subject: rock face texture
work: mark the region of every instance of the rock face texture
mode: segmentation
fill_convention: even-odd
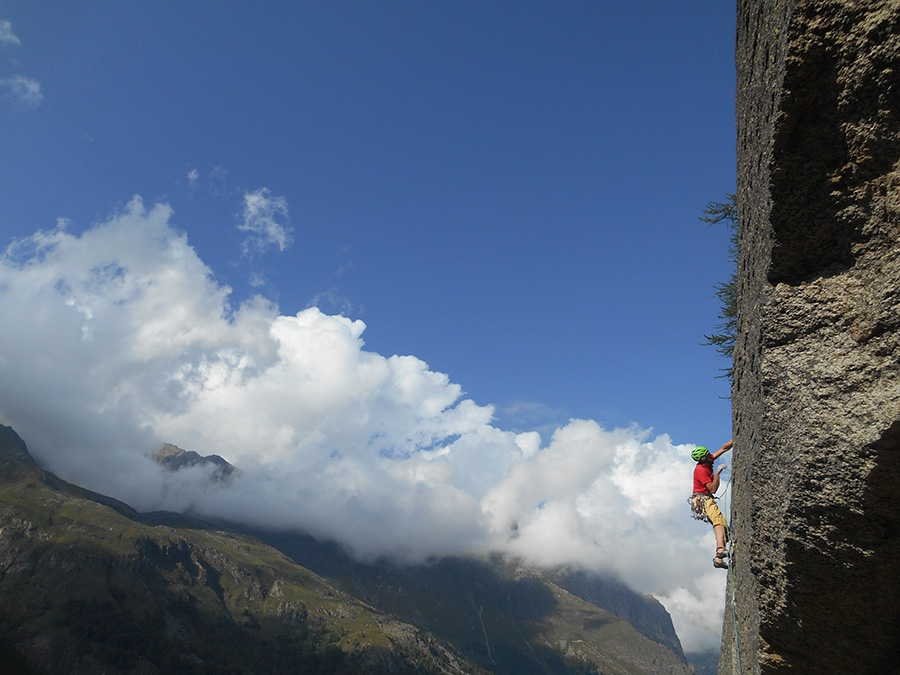
[[[739,331],[734,364],[733,563],[729,581],[719,673],[900,673],[900,236],[900,0],[739,0],[737,34],[738,91]]]

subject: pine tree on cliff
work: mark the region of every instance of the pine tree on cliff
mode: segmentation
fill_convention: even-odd
[[[700,220],[709,224],[725,223],[730,230],[729,260],[734,266],[734,270],[729,280],[716,286],[716,294],[721,304],[719,318],[721,322],[715,326],[716,332],[705,336],[705,342],[700,344],[715,347],[718,352],[729,360],[729,366],[723,369],[723,376],[731,381],[733,374],[733,353],[736,340],[737,324],[737,228],[738,220],[735,194],[727,194],[725,202],[710,201],[706,206]]]

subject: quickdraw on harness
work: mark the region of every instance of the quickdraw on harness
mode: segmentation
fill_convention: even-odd
[[[693,519],[712,524],[706,513],[706,504],[708,500],[713,500],[715,503],[715,498],[713,496],[706,493],[695,493],[688,499],[691,509],[691,515]]]

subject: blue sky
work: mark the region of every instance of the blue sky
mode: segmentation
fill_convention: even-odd
[[[76,381],[103,384],[122,395],[90,408],[114,429],[138,428],[200,451],[227,453],[221,440],[187,427],[213,423],[209,378],[196,392],[181,380],[179,414],[161,404],[151,422],[122,411],[128,395],[146,412],[165,387],[142,389],[134,366],[109,374],[128,355],[148,353],[147,334],[187,314],[203,337],[176,343],[187,361],[165,364],[167,374],[243,367],[231,356],[244,348],[256,358],[253,374],[265,371],[276,344],[285,349],[298,326],[328,326],[346,337],[343,366],[306,377],[329,385],[360,364],[388,364],[394,384],[418,378],[402,396],[431,389],[415,405],[468,419],[462,400],[478,411],[470,426],[404,424],[398,400],[378,389],[381,403],[361,412],[346,401],[374,401],[362,375],[335,397],[337,411],[372,419],[391,407],[397,426],[366,429],[367,438],[406,439],[412,450],[378,445],[381,458],[455,446],[453,486],[485,507],[510,488],[516,462],[563,450],[551,440],[555,428],[577,435],[569,419],[591,421],[614,446],[620,427],[649,449],[662,434],[668,449],[696,443],[717,447],[732,435],[724,360],[701,342],[719,321],[714,286],[729,277],[728,231],[698,221],[705,204],[735,190],[734,5],[721,2],[270,2],[0,2],[0,227],[7,279],[2,311],[37,307],[49,287],[59,294],[27,331],[11,333],[0,355],[7,391],[0,393],[0,420],[45,436],[35,443],[51,465],[80,477],[77,461],[53,458],[51,429],[90,414],[46,402],[74,396]],[[186,276],[165,295],[169,314],[153,323],[147,306],[118,315],[131,299],[112,287],[144,264],[157,289],[178,270]],[[229,457],[269,464],[311,446],[313,434],[273,417],[272,428],[295,430],[281,450]],[[71,386],[33,375],[48,352],[71,355]],[[523,459],[474,442],[491,428],[515,436]],[[631,584],[671,598],[683,580],[657,579],[649,573]],[[38,345],[80,316],[79,343]],[[348,456],[337,430],[315,427],[330,452]],[[153,243],[165,240],[179,256],[150,261]],[[216,401],[226,407],[250,394],[223,390]],[[547,517],[554,502],[522,488]],[[17,380],[35,388],[31,398],[11,389]],[[255,343],[250,325],[275,326]],[[338,364],[335,350],[310,363]],[[468,482],[459,474],[497,476]],[[10,364],[32,364],[16,376]]]

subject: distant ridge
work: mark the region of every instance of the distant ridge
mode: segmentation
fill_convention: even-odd
[[[187,451],[175,445],[167,443],[154,455],[154,459],[162,466],[169,471],[177,471],[181,469],[197,466],[215,467],[210,477],[215,482],[226,482],[236,472],[236,468],[220,456],[215,454],[202,456],[193,451]]]
[[[444,558],[427,564],[403,567],[384,561],[371,564],[357,563],[333,544],[321,544],[304,535],[257,533],[262,538],[347,591],[382,610],[425,629],[463,651],[494,672],[512,675],[570,671],[554,669],[561,655],[573,655],[596,650],[590,661],[602,672],[690,673],[667,612],[653,599],[662,616],[662,633],[668,624],[669,637],[677,646],[678,654],[639,633],[632,625],[605,609],[553,582],[553,575],[495,557],[491,559]],[[623,588],[639,604],[646,601],[640,596]],[[600,588],[604,581],[588,575]],[[489,634],[490,654],[484,637]]]

